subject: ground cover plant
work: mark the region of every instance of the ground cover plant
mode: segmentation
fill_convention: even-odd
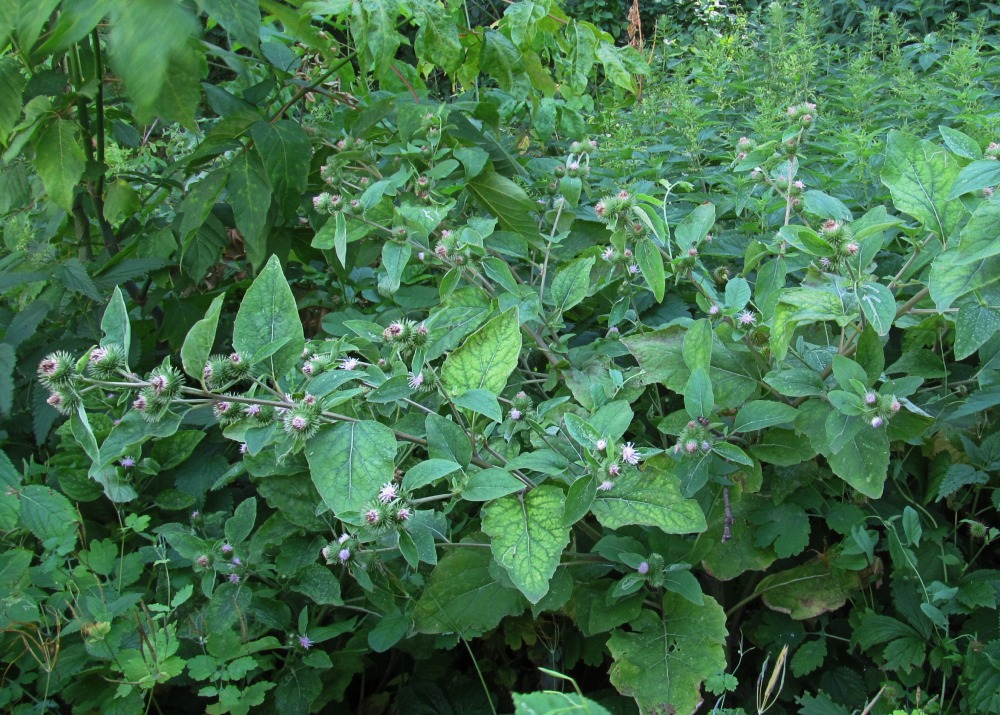
[[[553,2],[451,3],[54,0],[0,4],[0,208],[5,252],[0,265],[0,411],[3,417],[0,506],[0,707],[13,713],[280,712],[453,713],[1000,713],[1000,523],[1000,240],[1000,128],[996,9],[815,3],[680,6],[633,48]]]

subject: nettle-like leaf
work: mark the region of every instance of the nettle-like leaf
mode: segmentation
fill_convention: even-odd
[[[483,529],[491,538],[491,547],[495,559],[507,572],[512,581],[532,604],[538,603],[548,591],[550,581],[559,563],[562,552],[569,542],[570,536],[569,528],[563,524],[563,513],[566,499],[562,490],[554,486],[542,485],[523,495],[510,495],[492,502],[484,509]]]
[[[616,630],[607,643],[614,662],[611,669],[611,681],[620,692],[634,698],[642,711],[667,711],[679,713],[694,713],[702,702],[701,689],[705,679],[724,670],[726,666],[723,645],[728,634],[723,610],[714,599],[706,596],[704,605],[698,606],[676,594],[664,595],[662,616],[645,609],[632,624],[631,632]]]

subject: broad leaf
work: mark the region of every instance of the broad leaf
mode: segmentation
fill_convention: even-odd
[[[543,485],[531,490],[527,494],[506,496],[490,504],[484,510],[483,531],[491,536],[491,548],[495,559],[507,572],[512,581],[531,603],[536,603],[548,592],[549,582],[559,563],[562,552],[569,542],[569,528],[562,523],[566,495],[556,486]]]
[[[927,231],[935,232],[943,242],[948,239],[961,219],[964,212],[962,205],[950,199],[949,194],[959,173],[957,162],[946,150],[910,134],[894,130],[889,133],[881,180],[890,190],[896,208],[918,219]]]
[[[271,183],[274,195],[285,216],[293,216],[300,206],[306,189],[311,155],[309,140],[303,129],[295,122],[283,120],[272,124],[268,122],[259,122],[251,127],[251,135]]]
[[[504,617],[519,613],[525,609],[525,600],[517,590],[505,587],[497,582],[490,573],[491,554],[489,549],[470,544],[466,547],[450,549],[430,575],[428,583],[416,605],[413,615],[416,631],[423,633],[456,633],[467,638],[496,627]]]
[[[195,323],[189,331],[181,348],[181,359],[184,370],[192,377],[198,380],[202,380],[204,368],[210,356],[215,341],[218,322],[225,296],[221,294],[214,299],[206,312],[205,317]]]
[[[818,558],[799,566],[767,576],[757,586],[756,593],[761,594],[766,605],[773,610],[789,614],[793,619],[800,620],[811,618],[839,608],[845,604],[851,593],[862,585],[861,578],[858,572],[830,568],[824,560]]]
[[[621,692],[635,698],[640,710],[654,712],[667,704],[677,713],[694,713],[702,703],[702,684],[706,678],[726,670],[724,644],[728,635],[725,613],[714,599],[706,596],[704,605],[698,606],[676,594],[668,593],[663,598],[663,617],[645,609],[638,619],[632,622],[630,631],[615,630],[607,644],[613,659],[610,676],[613,684]]]
[[[531,236],[538,236],[538,228],[531,214],[538,208],[522,188],[509,179],[493,171],[487,171],[468,181],[466,185],[470,193],[492,216],[496,217],[503,229]]]
[[[456,396],[472,389],[483,389],[498,395],[504,388],[510,375],[516,366],[522,342],[517,309],[513,308],[495,317],[473,333],[446,358],[441,370],[442,382],[451,395]]]
[[[707,528],[704,515],[696,501],[681,496],[679,479],[661,467],[661,457],[655,463],[652,459],[646,463],[642,473],[635,472],[627,473],[617,481],[610,491],[600,492],[591,507],[591,511],[601,524],[610,529],[615,529],[630,525],[654,526],[669,534],[684,534],[701,532]]]
[[[396,446],[395,434],[387,427],[375,421],[340,422],[332,427],[324,427],[308,442],[305,452],[314,484],[323,500],[335,514],[348,511],[361,511],[366,504],[376,496],[381,486],[393,480]]]
[[[248,258],[255,269],[259,269],[266,256],[266,242],[265,229],[267,225],[267,217],[271,202],[271,185],[263,166],[255,153],[245,152],[238,155],[231,164],[229,172],[228,195],[232,206],[236,224],[244,239]]]
[[[48,123],[39,135],[35,145],[35,166],[53,203],[66,210],[72,209],[75,188],[79,182],[86,166],[86,158],[75,131],[75,125],[67,120],[57,119]]]
[[[282,346],[265,360],[265,368],[276,380],[293,368],[300,358],[305,341],[294,296],[285,278],[278,257],[273,255],[246,293],[236,317],[233,332],[233,344],[236,350],[249,357],[278,341],[287,340]]]

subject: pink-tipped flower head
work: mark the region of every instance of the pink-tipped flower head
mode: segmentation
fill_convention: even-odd
[[[136,460],[131,456],[124,456],[119,462],[120,466],[124,469],[130,469],[136,466]]]
[[[684,447],[685,451],[690,454],[694,454],[698,449],[699,445],[698,440],[690,439],[685,442]]]
[[[868,391],[865,395],[864,400],[867,405],[873,405],[877,403],[878,397],[876,393],[872,391]]]
[[[307,418],[301,415],[294,415],[289,422],[292,429],[298,432],[305,431],[308,427],[308,422]]]
[[[880,428],[884,425],[884,421],[880,416],[876,416],[871,419],[871,426],[876,429]]]
[[[708,309],[708,314],[711,316],[716,316],[720,313],[720,309],[718,305],[713,305]]]
[[[376,509],[369,509],[365,514],[365,520],[368,525],[373,526],[377,525],[381,520],[381,516],[380,512]]]
[[[235,573],[230,573],[228,577],[228,581],[232,584],[237,584],[240,582],[240,578],[239,574]]]
[[[643,561],[638,564],[636,571],[641,575],[646,575],[649,571],[649,565],[647,561]]]
[[[795,180],[793,183],[793,187],[797,189],[801,190],[805,188],[805,185],[803,181],[799,180]]]
[[[594,208],[595,212],[598,217],[602,218],[606,215],[607,211],[607,205],[605,201],[601,200],[596,204]]]
[[[622,190],[617,194],[617,198],[624,201],[628,200],[630,198],[630,194],[626,190]]]
[[[396,513],[395,517],[398,522],[404,522],[410,519],[412,515],[412,511],[407,507],[401,507]]]
[[[141,395],[139,395],[136,400],[133,401],[132,406],[134,409],[140,412],[144,412],[148,407],[148,403],[145,397]]]
[[[696,247],[693,246],[688,249],[688,255],[693,258],[698,256],[698,251]]]
[[[409,374],[408,384],[411,389],[418,389],[423,385],[424,379],[422,372],[417,372],[416,374],[412,373]]]
[[[607,442],[603,439],[599,439],[596,443],[596,449],[603,452],[607,447]]]
[[[846,252],[850,255],[855,255],[860,251],[860,246],[855,242],[849,242],[845,247]]]
[[[621,472],[621,466],[616,462],[612,462],[607,469],[608,474],[613,477],[619,476]]]
[[[509,411],[509,416],[512,421],[517,421],[521,419],[523,415],[520,409],[514,408]]]
[[[233,552],[234,548],[229,542],[224,542],[220,548],[221,552],[225,554],[229,554]]]
[[[338,553],[338,558],[341,563],[347,562],[351,556],[351,551],[347,548],[342,548]]]
[[[752,311],[748,310],[744,310],[737,314],[737,319],[740,325],[744,327],[749,327],[755,325],[757,320],[756,314]]]
[[[359,360],[354,357],[349,357],[340,362],[339,368],[343,370],[352,371],[359,366]]]
[[[630,264],[628,267],[628,271],[630,275],[638,275],[640,272],[640,267],[636,264]]]
[[[385,504],[390,503],[398,497],[398,489],[397,485],[391,482],[389,482],[381,486],[378,496],[379,501]]]
[[[640,459],[640,454],[635,448],[633,443],[629,442],[622,446],[621,451],[621,457],[623,461],[631,465],[635,465],[639,463]]]
[[[612,261],[615,256],[615,248],[608,246],[602,253],[602,257],[607,261]]]
[[[894,399],[893,400],[890,407],[893,412],[899,412],[901,408],[901,404],[898,400]]]
[[[298,639],[299,646],[305,650],[310,649],[314,643],[307,635],[301,635]]]
[[[243,411],[246,416],[251,417],[257,417],[261,415],[262,411],[262,407],[257,404],[250,404],[245,407]]]
[[[614,488],[615,484],[612,480],[604,480],[598,485],[597,489],[598,491],[605,492],[609,491]]]

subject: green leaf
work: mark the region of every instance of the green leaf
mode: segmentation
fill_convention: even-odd
[[[224,302],[225,294],[215,297],[206,312],[205,317],[195,323],[189,331],[181,348],[181,359],[184,370],[193,378],[200,381],[203,377],[204,368],[210,356],[215,340],[218,322]]]
[[[513,476],[507,471],[497,467],[483,470],[472,475],[462,492],[463,499],[470,501],[489,501],[500,498],[518,491],[525,489],[525,484]]]
[[[402,481],[402,487],[404,491],[412,491],[433,483],[439,479],[461,469],[460,465],[453,461],[441,459],[428,459],[413,466],[406,473]]]
[[[869,427],[860,431],[848,440],[845,446],[837,452],[825,454],[834,473],[861,493],[873,499],[881,498],[889,467],[889,450],[888,439],[884,429],[875,429]]]
[[[308,442],[305,452],[314,484],[323,500],[335,514],[350,511],[360,511],[378,492],[380,486],[393,480],[396,445],[395,435],[388,427],[373,421],[341,422],[331,427],[324,427]]]
[[[407,635],[413,623],[412,618],[408,615],[394,610],[384,615],[368,634],[368,643],[372,650],[378,653],[385,652]]]
[[[595,53],[597,59],[601,64],[607,77],[612,83],[625,90],[632,93],[636,93],[636,83],[630,68],[626,63],[622,55],[623,48],[618,48],[611,42],[601,40],[598,44]]]
[[[530,85],[524,72],[520,53],[515,45],[506,37],[500,33],[493,30],[486,30],[483,34],[483,44],[480,59],[480,70],[495,79],[500,89],[516,97],[524,97],[528,92]]]
[[[75,125],[68,120],[56,119],[47,123],[35,142],[35,166],[49,196],[56,205],[68,211],[72,208],[75,188],[80,181],[86,166],[86,157],[76,135]]]
[[[794,407],[778,402],[761,400],[746,403],[736,416],[734,427],[734,432],[746,432],[760,430],[773,426],[787,424],[794,421],[797,413]]]
[[[570,693],[548,691],[526,694],[512,693],[515,710],[514,715],[553,715],[557,713],[561,715],[611,715],[611,712],[596,702],[576,693]]]
[[[379,273],[378,288],[380,295],[390,296],[396,293],[400,285],[404,271],[412,253],[412,247],[408,244],[402,244],[394,242],[387,242],[382,245],[381,264],[382,269]]]
[[[537,206],[520,186],[509,179],[494,171],[487,171],[469,180],[466,185],[469,192],[485,210],[498,219],[502,229],[533,237],[538,235],[538,227],[531,215],[537,210]]]
[[[199,22],[184,4],[157,0],[131,0],[125,3],[114,3],[111,18],[111,30],[108,36],[109,53],[112,66],[125,83],[130,99],[135,103],[140,122],[146,122],[163,103],[165,87],[171,95],[184,83],[198,87],[198,74],[182,71],[191,69],[191,63],[200,53],[199,48],[188,43],[199,31]],[[171,74],[175,83],[171,86]]]
[[[261,22],[258,0],[199,0],[207,13],[221,24],[236,41],[258,54]]]
[[[685,252],[690,248],[702,242],[708,234],[715,222],[716,216],[715,206],[710,203],[698,205],[675,229],[675,239],[680,249]]]
[[[227,174],[226,169],[217,169],[190,186],[178,210],[181,215],[180,225],[178,230],[182,242],[186,244],[193,233],[202,227],[208,218],[226,182]]]
[[[251,127],[251,135],[271,183],[274,195],[281,209],[282,214],[287,217],[294,215],[300,206],[307,186],[311,154],[309,139],[304,130],[296,123],[286,119],[272,124],[268,122],[258,122]]]
[[[14,347],[8,343],[0,343],[0,415],[9,416],[13,405],[14,389],[14,374],[16,367],[16,356]]]
[[[537,603],[548,591],[551,578],[559,564],[562,553],[569,542],[569,527],[562,525],[565,497],[562,490],[556,486],[542,485],[523,495],[510,495],[492,502],[485,507],[482,523],[483,531],[491,537],[491,548],[495,559],[506,571],[515,585],[532,604]]]
[[[692,370],[699,368],[703,370],[708,370],[711,362],[714,336],[711,323],[708,319],[702,319],[693,323],[685,333],[682,352],[685,364]]]
[[[590,510],[602,525],[611,530],[631,525],[654,526],[669,534],[686,534],[703,532],[707,527],[704,515],[696,501],[682,497],[680,491],[680,483],[677,477],[661,468],[661,457],[647,462],[642,472],[630,471],[624,474],[610,491],[599,492]]]
[[[327,220],[315,235],[311,244],[313,248],[324,250],[334,249],[337,257],[342,266],[346,267],[347,235],[347,223],[343,212],[339,212]]]
[[[518,310],[515,306],[492,319],[465,339],[463,344],[448,355],[441,369],[442,382],[450,395],[459,395],[471,389],[484,389],[499,395],[517,364],[522,342],[519,326]]]
[[[888,334],[896,315],[896,305],[894,297],[888,288],[881,283],[862,283],[858,289],[858,298],[861,305],[862,311],[869,323],[875,330],[878,335],[883,336]]]
[[[452,421],[437,414],[428,414],[425,420],[425,426],[428,442],[428,453],[431,458],[439,458],[456,462],[465,467],[469,465],[472,455],[472,448],[468,437],[462,428]]]
[[[503,422],[503,417],[499,403],[494,393],[483,389],[472,389],[465,392],[453,399],[453,404],[482,415],[495,422]]]
[[[615,630],[607,643],[614,661],[610,672],[611,682],[621,692],[634,698],[642,712],[654,712],[667,703],[678,713],[694,713],[702,703],[702,684],[705,679],[726,669],[724,646],[728,633],[724,611],[714,599],[706,597],[704,605],[698,606],[676,594],[665,594],[663,601],[663,618],[646,609],[632,623],[630,632]]]
[[[990,477],[985,473],[967,464],[953,464],[948,469],[940,483],[935,501],[940,501],[956,492],[963,487],[973,485],[980,485],[988,483]]]
[[[235,510],[233,516],[226,520],[224,531],[226,540],[233,545],[243,542],[251,533],[256,522],[257,508],[257,501],[255,497],[251,497],[242,501]]]
[[[803,508],[793,503],[785,502],[768,509],[755,512],[750,521],[757,527],[753,531],[754,544],[758,547],[766,547],[772,545],[779,558],[788,558],[803,552],[809,544],[810,527],[809,516]]]
[[[79,517],[76,510],[66,497],[50,488],[38,485],[27,485],[20,490],[20,518],[22,525],[41,541],[47,550],[51,549],[60,554],[66,554],[76,548]]]
[[[949,242],[947,254],[955,254],[951,258],[955,264],[961,265],[977,263],[981,259],[990,258],[1000,254],[1000,247],[996,242],[997,232],[996,227],[1000,219],[1000,201],[988,201],[980,204],[960,231],[957,241],[953,240]]]
[[[598,440],[602,437],[601,432],[584,419],[573,413],[567,412],[563,417],[569,434],[577,443],[590,449],[594,449]]]
[[[586,257],[574,261],[558,272],[553,280],[549,296],[558,314],[562,313],[580,303],[586,296],[590,286],[590,273],[595,261],[595,257]]]
[[[318,605],[325,606],[333,606],[342,605],[341,590],[339,581],[330,570],[330,568],[317,563],[311,563],[301,571],[292,587],[293,590],[306,596]]]
[[[832,570],[823,559],[817,558],[806,563],[765,577],[758,585],[755,592],[762,595],[764,603],[773,610],[789,614],[793,619],[802,620],[815,617],[843,606],[854,590],[860,588],[862,582],[858,573],[841,569]]]
[[[426,587],[416,605],[413,615],[416,631],[423,633],[457,633],[466,638],[494,628],[505,617],[524,611],[525,601],[517,590],[505,587],[495,581],[490,572],[491,554],[489,549],[471,547],[450,549],[431,573]]]
[[[21,487],[21,476],[16,470],[4,452],[0,451],[0,531],[7,532],[14,530],[17,526],[20,509],[20,502],[18,494]]]
[[[975,352],[1000,329],[1000,311],[992,307],[979,305],[978,303],[966,303],[960,308],[956,318],[956,330],[954,347],[956,360],[962,360]]]
[[[741,277],[736,277],[731,279],[726,283],[725,292],[725,305],[727,309],[739,311],[743,310],[751,298],[751,290],[747,281]]]
[[[750,446],[750,450],[754,457],[761,461],[778,466],[793,466],[810,460],[816,453],[809,441],[792,430],[784,429],[768,429],[759,440]]]
[[[976,141],[966,134],[950,127],[943,126],[939,126],[938,130],[949,150],[956,155],[973,160],[978,160],[982,158],[982,150]]]
[[[266,237],[267,217],[271,202],[271,185],[262,163],[254,152],[244,152],[237,155],[230,165],[227,192],[233,211],[236,225],[244,238],[248,259],[258,271],[266,256]]]
[[[684,389],[684,398],[685,408],[690,416],[695,419],[711,415],[714,405],[714,397],[711,380],[706,370],[700,367],[693,370]]]
[[[817,372],[804,368],[793,368],[784,370],[772,372],[764,376],[764,381],[783,395],[789,397],[801,397],[824,394],[825,389],[824,384]]]
[[[717,441],[712,444],[712,451],[730,462],[752,467],[754,463],[752,459],[740,448],[730,443],[722,441]]]
[[[25,81],[21,74],[19,62],[12,56],[0,57],[0,145],[6,146],[8,139],[20,116],[22,108],[22,93]]]
[[[104,337],[101,341],[102,346],[116,345],[121,347],[127,356],[130,350],[131,328],[128,313],[121,290],[116,287],[113,292],[111,298],[102,318],[101,327]]]
[[[236,316],[233,332],[233,344],[237,351],[252,356],[263,348],[283,339],[288,341],[264,363],[266,371],[277,380],[291,370],[300,358],[305,342],[302,325],[300,321],[294,296],[285,278],[278,257],[273,255],[246,293]]]
[[[918,219],[927,231],[935,232],[942,241],[948,239],[962,218],[964,210],[961,204],[950,200],[949,193],[959,174],[959,167],[953,157],[946,151],[930,142],[909,134],[894,130],[889,133],[881,180],[889,189],[897,209]]]
[[[989,187],[993,187],[1000,184],[1000,163],[995,160],[980,160],[973,162],[962,169],[951,187],[948,198],[953,199],[963,195]]]
[[[825,638],[821,637],[814,640],[809,640],[798,647],[790,662],[792,672],[797,677],[801,678],[813,672],[822,666],[827,654],[827,643]]]
[[[661,302],[664,298],[665,288],[665,272],[662,253],[651,239],[642,239],[636,245],[636,260],[642,274],[649,286],[657,302]]]
[[[419,4],[416,15],[419,27],[414,42],[414,50],[419,60],[437,66],[447,74],[452,75],[462,66],[464,59],[464,51],[461,43],[457,26],[435,2],[428,2]]]
[[[853,220],[853,215],[846,205],[838,199],[818,190],[807,190],[803,196],[803,207],[806,212],[823,219],[834,219],[848,222]]]
[[[365,21],[363,36],[351,29],[356,42],[359,46],[367,48],[371,56],[370,68],[376,78],[382,79],[390,75],[391,67],[400,43],[400,37],[396,30],[398,3],[387,0],[362,0],[360,4]]]

